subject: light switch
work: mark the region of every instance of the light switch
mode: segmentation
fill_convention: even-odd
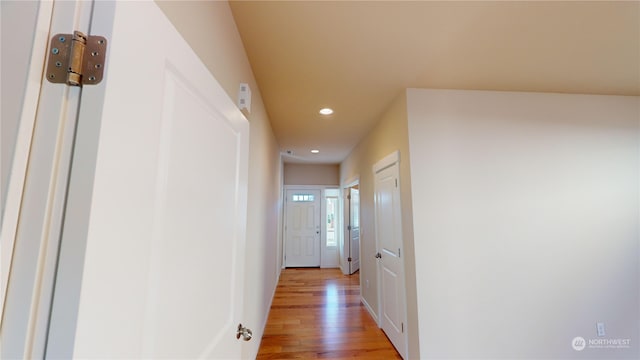
[[[597,325],[597,336],[601,336],[599,337],[605,336],[605,324],[602,322],[598,322]]]

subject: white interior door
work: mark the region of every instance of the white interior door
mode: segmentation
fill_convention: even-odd
[[[320,190],[304,190],[288,189],[286,192],[286,219],[285,232],[286,236],[285,267],[320,267],[321,238],[320,217]]]
[[[82,98],[47,349],[48,358],[239,358],[241,353],[235,330],[241,321],[245,233],[249,126],[243,115],[153,1],[105,2],[94,3],[91,33],[107,37],[108,43],[105,78],[98,86],[84,86]]]
[[[380,320],[380,326],[387,335],[400,354],[405,358],[406,350],[405,323],[406,314],[404,276],[404,269],[402,253],[401,209],[400,200],[398,161],[390,164],[382,163],[375,167],[375,214],[377,246],[380,256],[378,265]]]
[[[360,266],[360,211],[359,190],[355,187],[350,188],[349,201],[349,213],[350,211],[349,220],[349,260],[350,274],[352,274],[359,270]]]

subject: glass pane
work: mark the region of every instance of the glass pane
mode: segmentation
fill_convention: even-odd
[[[337,246],[337,223],[336,225],[337,217],[338,199],[334,197],[328,197],[326,202],[327,230],[327,240],[326,247]]]
[[[292,196],[292,201],[297,202],[312,202],[315,200],[315,196],[311,194],[297,194]]]

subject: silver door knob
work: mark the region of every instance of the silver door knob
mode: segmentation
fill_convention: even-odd
[[[240,339],[241,335],[244,341],[248,341],[251,340],[252,336],[252,332],[251,330],[247,328],[242,326],[242,324],[239,324],[237,330],[236,338],[239,339]]]

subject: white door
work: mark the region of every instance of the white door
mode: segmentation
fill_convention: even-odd
[[[350,188],[349,201],[349,257],[350,261],[349,262],[350,274],[352,274],[359,270],[360,266],[359,256],[360,254],[360,211],[359,190],[354,187]]]
[[[406,351],[405,323],[406,311],[405,299],[404,272],[402,253],[401,211],[400,200],[398,161],[386,165],[385,161],[374,166],[375,176],[375,210],[376,236],[379,260],[378,264],[380,320],[380,326],[402,356],[405,357]]]
[[[286,192],[286,219],[285,232],[286,236],[285,267],[320,267],[321,238],[320,217],[320,190],[304,190],[288,189]]]
[[[241,321],[243,281],[249,127],[245,118],[153,1],[120,2],[96,1],[93,10],[91,34],[106,36],[108,43],[105,77],[101,84],[83,88],[58,271],[46,355],[51,358],[240,358],[241,350],[235,331]]]

